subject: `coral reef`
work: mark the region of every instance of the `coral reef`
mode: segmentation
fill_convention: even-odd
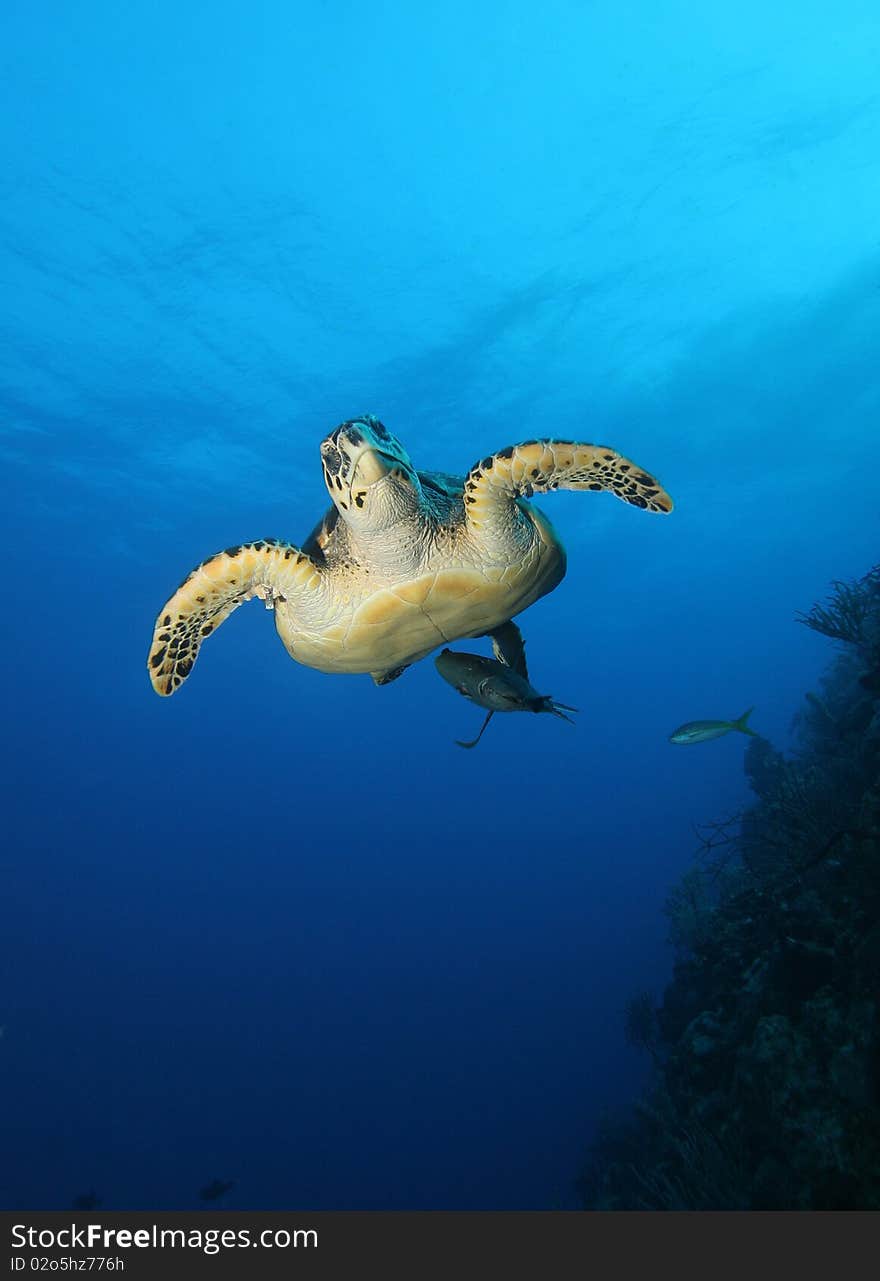
[[[880,567],[875,567],[860,579],[851,583],[836,581],[832,583],[832,592],[826,603],[815,603],[807,614],[799,613],[796,618],[807,626],[831,638],[855,645],[869,647],[878,641],[878,610],[880,606]]]
[[[645,993],[634,997],[625,1011],[627,1040],[649,1051],[655,1068],[649,1092],[628,1117],[608,1118],[600,1126],[579,1184],[584,1208],[693,1209],[878,1209],[880,1203],[880,682],[871,678],[880,668],[880,565],[854,584],[835,583],[832,598],[799,620],[845,645],[815,692],[808,694],[794,724],[796,749],[789,759],[760,737],[750,742],[743,764],[756,801],[741,813],[702,829],[697,859],[670,894],[666,906],[676,958],[672,980],[657,1010]]]

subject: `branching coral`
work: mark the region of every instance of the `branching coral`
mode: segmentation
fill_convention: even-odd
[[[880,612],[880,566],[876,566],[860,579],[850,582],[833,580],[831,594],[826,602],[814,604],[809,612],[796,614],[797,621],[830,638],[859,646],[866,645],[873,640],[873,628],[868,626],[876,621],[874,616]]]
[[[734,1143],[721,1141],[707,1126],[696,1120],[669,1129],[666,1140],[669,1156],[652,1167],[631,1167],[639,1188],[638,1201],[642,1209],[681,1211],[710,1209],[743,1210],[751,1208],[749,1171],[742,1154]]]
[[[669,921],[669,939],[675,949],[682,952],[696,951],[713,934],[712,914],[715,901],[711,878],[701,866],[693,866],[684,873],[678,882],[671,888],[664,905],[664,912]]]

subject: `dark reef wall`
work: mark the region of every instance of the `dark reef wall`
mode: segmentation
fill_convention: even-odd
[[[676,960],[673,978],[658,1009],[646,993],[635,996],[626,1010],[626,1037],[652,1054],[653,1085],[629,1117],[606,1120],[595,1139],[580,1184],[584,1208],[713,1209],[880,1209],[880,590],[880,566],[855,583],[835,583],[832,596],[798,620],[838,642],[840,649],[816,692],[807,694],[796,721],[796,752],[786,759],[763,738],[750,739],[744,765],[756,801],[741,813],[705,829],[697,860],[669,895],[667,910]]]

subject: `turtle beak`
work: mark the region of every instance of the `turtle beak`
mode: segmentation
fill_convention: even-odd
[[[396,464],[394,460],[369,446],[362,449],[353,460],[354,464],[354,471],[352,477],[352,484],[368,487],[387,476]]]
[[[368,487],[387,476],[398,465],[398,460],[378,449],[372,439],[365,435],[360,428],[364,425],[355,421],[341,425],[321,443],[321,455],[325,471],[330,479],[337,477],[350,486]]]

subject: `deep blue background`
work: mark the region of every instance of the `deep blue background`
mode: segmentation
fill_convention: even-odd
[[[92,1187],[110,1208],[191,1207],[210,1178],[235,1179],[230,1207],[547,1208],[575,1205],[572,1183],[600,1110],[632,1098],[647,1069],[622,1038],[622,1005],[640,987],[659,993],[670,966],[662,899],[693,853],[693,826],[744,801],[741,736],[681,750],[666,737],[684,719],[734,716],[755,703],[754,726],[787,747],[792,715],[829,656],[828,644],[793,621],[836,578],[860,575],[875,561],[880,391],[880,17],[875,0],[696,6],[688,1],[353,3],[6,2],[0,37],[0,297],[0,451],[4,475],[3,779],[0,1205],[56,1209]],[[387,689],[294,666],[257,603],[233,616],[173,701],[154,697],[143,666],[155,611],[194,563],[227,544],[268,535],[301,540],[327,504],[316,446],[335,423],[375,411],[423,467],[462,472],[478,457],[522,438],[551,433],[610,443],[659,476],[677,501],[672,518],[651,517],[605,496],[561,494],[543,502],[570,551],[566,582],[524,617],[535,684],[582,709],[576,730],[548,718],[498,717],[475,753],[453,747],[481,718],[423,663]]]

